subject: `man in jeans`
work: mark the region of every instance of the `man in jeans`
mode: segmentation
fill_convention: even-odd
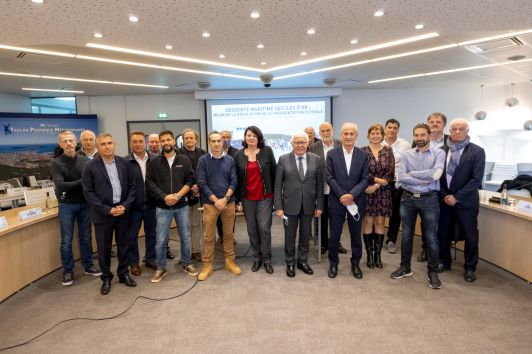
[[[212,264],[214,256],[216,225],[217,220],[220,215],[222,220],[223,234],[223,245],[225,256],[225,269],[234,274],[241,274],[241,270],[234,262],[235,257],[232,239],[233,239],[233,228],[235,217],[235,199],[234,192],[238,186],[236,167],[233,158],[228,155],[222,154],[222,147],[223,145],[221,133],[214,131],[209,134],[209,145],[211,152],[208,154],[200,157],[197,167],[197,184],[201,194],[201,200],[204,205],[204,247],[205,251],[202,271],[197,280],[206,280],[213,272]]]
[[[195,175],[188,157],[184,155],[177,155],[174,149],[175,141],[173,133],[167,129],[159,134],[160,142],[163,153],[152,160],[147,166],[146,180],[150,194],[156,199],[156,209],[157,229],[155,250],[157,269],[150,282],[160,282],[167,273],[166,268],[166,247],[169,237],[169,231],[173,217],[175,219],[180,239],[181,256],[184,272],[195,277],[198,273],[191,261],[190,235],[188,218],[189,212],[186,196],[195,182]]]
[[[93,260],[91,238],[91,224],[89,218],[89,207],[84,197],[81,181],[82,170],[84,165],[90,159],[84,156],[77,155],[75,149],[77,143],[75,135],[70,131],[64,131],[59,134],[59,144],[65,153],[51,161],[51,171],[58,199],[58,206],[59,210],[58,214],[60,226],[61,238],[61,245],[60,249],[61,257],[61,261],[64,269],[62,280],[62,285],[67,286],[72,285],[73,281],[74,258],[72,250],[72,242],[73,238],[75,221],[77,220],[78,224],[78,232],[82,262],[86,274],[97,276],[103,275],[100,270],[94,267]]]
[[[391,278],[398,279],[407,276],[412,276],[411,265],[413,246],[413,238],[418,213],[422,221],[428,252],[428,278],[431,289],[441,289],[441,283],[437,274],[439,258],[439,245],[437,235],[437,229],[439,214],[438,192],[440,188],[440,178],[443,172],[445,156],[445,151],[429,146],[430,129],[427,124],[421,123],[415,126],[413,132],[416,147],[405,152],[398,170],[398,182],[403,189],[403,193],[400,208],[400,212],[402,224],[401,263],[400,268],[391,274]]]

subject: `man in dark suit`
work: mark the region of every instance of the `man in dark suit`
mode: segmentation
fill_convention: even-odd
[[[326,164],[327,182],[330,188],[328,201],[331,229],[329,245],[329,260],[330,264],[328,275],[331,279],[337,276],[339,263],[338,250],[343,227],[347,212],[347,217],[351,241],[352,256],[350,260],[353,276],[358,279],[362,279],[363,275],[359,265],[362,254],[361,229],[364,213],[366,196],[365,191],[368,185],[367,181],[369,172],[367,153],[355,146],[355,142],[358,136],[357,127],[355,123],[345,123],[342,127],[341,135],[342,147],[336,148],[327,154]]]
[[[452,261],[451,252],[451,232],[457,221],[465,237],[465,247],[464,251],[465,263],[465,274],[464,279],[470,283],[476,280],[475,272],[478,261],[478,244],[479,240],[478,229],[479,198],[478,189],[482,182],[485,165],[485,154],[484,149],[470,142],[468,121],[459,117],[451,122],[450,129],[451,137],[442,148],[445,152],[446,156],[444,171],[440,179],[440,189],[439,194],[440,214],[438,226],[438,239],[440,247],[439,253],[440,263],[438,267],[438,272],[450,270]]]
[[[232,136],[230,132],[226,130],[222,130],[221,134],[223,141],[222,153],[225,155],[228,155],[234,158],[235,154],[239,150],[231,146]],[[223,232],[221,216],[219,216],[216,224],[219,237],[215,245],[223,245]],[[237,245],[237,242],[233,237],[233,245]],[[233,224],[233,234],[234,232],[235,224]],[[236,214],[235,216],[235,223],[236,221]]]
[[[308,147],[309,147],[314,143],[315,143],[322,140],[318,138],[317,139],[315,131],[313,127],[308,127],[303,131],[308,135],[309,139],[309,142]]]
[[[101,278],[103,282],[101,289],[101,295],[109,294],[113,275],[110,270],[113,233],[116,239],[118,263],[117,274],[121,283],[125,283],[129,288],[137,285],[131,278],[128,270],[128,256],[129,244],[128,231],[130,210],[135,200],[136,194],[136,185],[135,178],[128,159],[114,155],[115,143],[111,135],[106,133],[97,135],[97,145],[100,156],[96,157],[84,165],[82,176],[82,184],[84,196],[90,207],[90,221],[94,224],[98,255],[98,259],[102,274]]]
[[[304,131],[297,131],[292,138],[293,152],[280,156],[277,168],[274,195],[274,203],[277,216],[282,220],[286,215],[285,230],[285,257],[287,264],[287,277],[295,277],[296,253],[296,235],[299,222],[299,239],[297,263],[297,268],[302,270],[306,274],[312,275],[313,271],[307,263],[309,248],[309,236],[311,232],[312,217],[320,217],[323,211],[323,173],[319,156],[312,153],[307,153],[308,137]]]
[[[435,149],[440,148],[446,144],[449,137],[449,135],[443,133],[446,126],[447,120],[446,116],[442,113],[435,112],[430,115],[427,119],[427,123],[429,126],[431,132],[429,141],[430,147]],[[427,249],[427,245],[425,236],[422,230],[422,253],[418,256],[417,261],[420,262],[424,262],[428,261]],[[416,148],[417,146],[414,140],[411,147],[412,148]],[[423,223],[421,223],[421,228],[423,231]]]
[[[309,151],[319,156],[323,173],[324,197],[324,209],[321,218],[321,253],[323,254],[327,252],[329,248],[329,225],[328,221],[329,217],[328,208],[328,200],[330,189],[326,182],[326,171],[325,164],[327,153],[334,149],[342,146],[341,140],[333,139],[333,128],[331,124],[327,122],[323,122],[319,127],[322,140],[312,143],[308,150]],[[339,249],[339,253],[346,254],[347,250],[340,244]]]

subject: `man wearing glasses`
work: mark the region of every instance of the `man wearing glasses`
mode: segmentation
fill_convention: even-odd
[[[296,255],[296,233],[300,222],[297,268],[302,270],[305,274],[312,275],[313,271],[307,263],[309,248],[309,236],[311,232],[312,217],[320,217],[323,211],[323,175],[319,156],[307,152],[309,137],[304,131],[294,132],[292,139],[293,152],[281,156],[278,163],[274,191],[274,203],[277,216],[282,220],[285,215],[285,246],[284,250],[287,267],[286,273],[288,277],[295,277]]]

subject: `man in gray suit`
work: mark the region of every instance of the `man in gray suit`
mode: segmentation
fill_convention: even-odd
[[[324,254],[329,249],[328,224],[329,215],[328,210],[328,198],[330,189],[326,181],[325,163],[327,155],[327,153],[335,148],[342,146],[342,141],[338,139],[333,139],[333,128],[331,124],[327,122],[320,124],[320,137],[323,139],[314,143],[310,146],[308,151],[317,155],[320,157],[321,165],[321,169],[323,173],[323,184],[324,188],[323,192],[324,196],[324,206],[323,213],[321,217],[321,253]],[[346,254],[347,250],[340,244],[339,253]]]
[[[312,218],[321,216],[324,208],[323,199],[323,170],[318,156],[312,153],[307,153],[308,137],[304,131],[297,131],[292,138],[293,152],[281,156],[278,163],[274,191],[274,203],[276,214],[281,220],[285,219],[285,257],[287,264],[287,277],[295,277],[296,253],[296,236],[299,220],[299,239],[297,263],[297,268],[302,270],[306,274],[312,275],[313,271],[307,263],[309,248],[309,237],[311,230]]]

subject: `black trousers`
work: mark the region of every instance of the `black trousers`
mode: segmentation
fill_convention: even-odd
[[[479,250],[478,245],[479,241],[478,228],[478,217],[479,209],[457,209],[456,206],[450,206],[440,201],[440,214],[438,226],[438,239],[440,248],[439,253],[440,262],[445,266],[451,266],[452,262],[451,249],[451,243],[454,238],[454,228],[456,223],[458,223],[461,231],[463,232],[465,238],[464,259],[465,257],[464,269],[475,271],[478,260]]]
[[[387,235],[387,239],[386,243],[391,242],[389,241],[396,243],[397,241],[398,234],[401,224],[400,211],[400,207],[401,197],[403,193],[403,188],[395,188],[395,181],[390,184],[391,189],[392,209],[392,214],[389,220],[389,225]]]
[[[117,247],[117,253],[118,263],[117,274],[119,278],[121,278],[129,274],[128,266],[129,237],[128,233],[129,227],[129,213],[125,212],[123,215],[115,217],[104,223],[94,223],[99,265],[102,272],[101,281],[110,281],[113,279],[113,275],[110,269],[111,261],[111,255],[113,236],[113,231]]]
[[[346,206],[341,209],[335,209],[329,208],[329,217],[331,226],[331,230],[329,244],[329,253],[328,257],[331,265],[336,266],[339,264],[339,258],[338,254],[343,227],[347,215],[348,226],[351,238],[351,244],[352,256],[350,260],[353,265],[358,265],[362,256],[362,248],[361,231],[364,214],[364,210],[359,210],[360,217],[358,221],[355,220],[352,215],[348,212]]]
[[[299,222],[299,236],[297,262],[299,264],[306,263],[308,259],[309,247],[309,237],[312,227],[313,214],[305,215],[303,212],[303,207],[298,215],[285,215],[288,219],[288,225],[286,225],[286,220],[284,225],[285,233],[285,249],[284,247],[285,258],[287,265],[296,265],[296,239],[298,224]]]
[[[324,209],[322,214],[321,215],[321,247],[324,248],[328,249],[329,247],[329,225],[328,221],[329,221],[328,195],[324,194]]]

